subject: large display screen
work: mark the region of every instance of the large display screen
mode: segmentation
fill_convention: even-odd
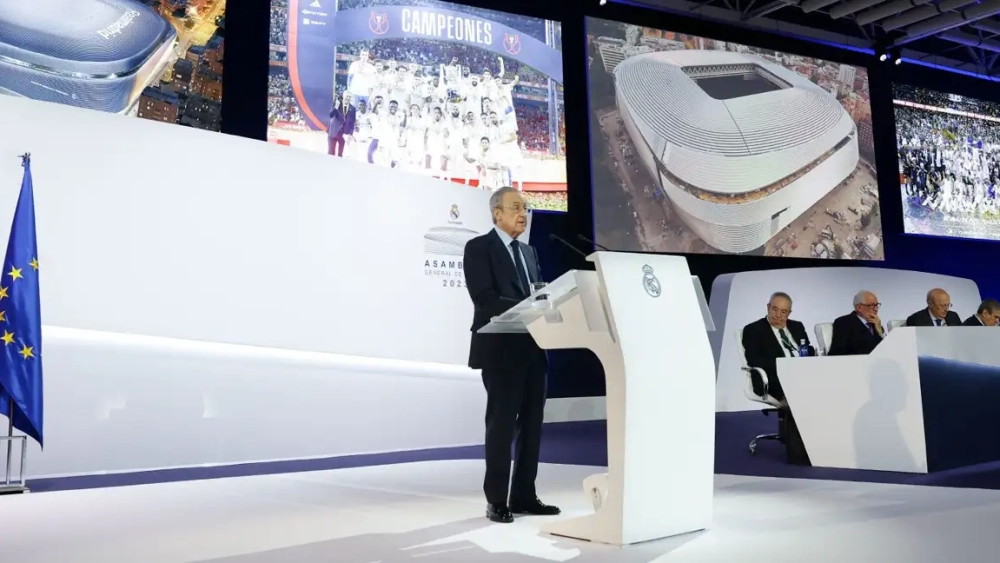
[[[894,88],[894,108],[897,138],[897,147],[903,207],[904,233],[1000,241],[1000,104],[899,84]]]
[[[491,190],[508,185],[521,189],[533,209],[566,211],[566,183],[561,26],[555,22],[432,0],[272,0],[268,139],[272,142],[438,178],[473,188]]]
[[[34,0],[0,0],[0,94],[22,97],[216,131],[220,131],[224,44],[223,33],[226,0]]]
[[[587,18],[595,238],[601,245],[617,250],[880,260],[884,259],[867,71],[863,68],[728,42],[597,19]]]

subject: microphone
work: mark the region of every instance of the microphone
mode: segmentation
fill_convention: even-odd
[[[585,259],[587,258],[587,254],[577,248],[570,243],[565,240],[554,233],[549,233],[549,240],[557,241]]]
[[[577,237],[580,240],[602,250],[611,252],[609,251],[611,250],[604,246],[599,244],[592,240],[586,237],[581,234],[578,234]]]

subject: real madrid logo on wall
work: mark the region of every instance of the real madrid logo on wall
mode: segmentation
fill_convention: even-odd
[[[658,278],[654,275],[652,266],[644,265],[642,268],[643,274],[643,286],[648,295],[655,298],[660,296],[662,289]]]

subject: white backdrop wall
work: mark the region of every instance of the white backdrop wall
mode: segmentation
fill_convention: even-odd
[[[351,161],[307,153],[256,141],[5,96],[0,101],[0,209],[13,210],[22,173],[17,154],[32,152],[40,260],[45,262],[42,295],[46,325],[409,360],[465,364],[472,308],[464,287],[449,285],[462,279],[460,261],[463,233],[481,233],[492,227],[487,192]],[[452,255],[426,253],[426,233],[445,228],[443,235],[456,243],[436,247]],[[10,222],[3,219],[0,235],[5,242]]]
[[[243,462],[481,443],[484,394],[477,373],[465,368],[472,311],[460,265],[465,239],[492,228],[486,192],[432,179],[246,139],[0,95],[0,239],[6,240],[21,180],[20,153],[32,153],[45,340],[46,451],[31,453],[32,476]],[[137,344],[123,335],[152,337]]]
[[[746,383],[734,337],[735,332],[749,323],[766,316],[766,305],[771,294],[778,291],[789,293],[793,300],[791,319],[803,322],[812,344],[817,345],[813,326],[819,323],[828,322],[851,311],[853,297],[860,289],[875,292],[882,304],[880,316],[886,325],[890,320],[902,320],[926,305],[926,292],[938,286],[949,292],[955,311],[964,319],[975,312],[981,300],[977,284],[972,280],[936,274],[878,268],[838,267],[834,268],[809,268],[743,272],[719,276],[714,280],[709,304],[717,329],[714,333],[709,333],[717,366],[717,412],[756,410],[761,406],[745,398],[743,393]]]

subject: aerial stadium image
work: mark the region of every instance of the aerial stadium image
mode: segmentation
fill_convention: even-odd
[[[536,210],[567,211],[561,27],[560,23],[435,0],[272,0],[268,124],[269,142],[441,179],[463,187],[490,190],[509,185],[521,190],[529,205]]]
[[[896,83],[893,94],[904,229],[904,233],[986,240],[1000,240],[1000,125],[1000,104]]]
[[[592,146],[595,237],[600,244],[615,250],[685,253],[738,254],[868,260],[884,260],[867,72],[864,68],[715,40],[588,17],[589,89]]]
[[[17,96],[216,131],[220,131],[225,0],[41,0],[30,2],[19,0],[0,0],[0,94]]]

